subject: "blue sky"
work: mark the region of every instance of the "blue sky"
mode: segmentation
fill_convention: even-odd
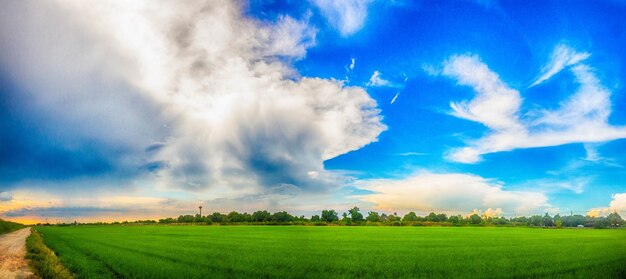
[[[431,211],[464,214],[476,211],[505,216],[572,212],[599,216],[614,211],[626,213],[626,159],[626,121],[624,83],[626,32],[626,4],[620,1],[526,1],[309,1],[198,2],[191,5],[109,2],[97,5],[74,2],[59,3],[5,2],[0,21],[0,129],[0,217],[34,222],[48,216],[59,219],[104,220],[163,217],[186,213],[201,204],[211,211],[285,210],[308,215],[327,207],[343,211],[356,204],[365,210],[427,213]]]

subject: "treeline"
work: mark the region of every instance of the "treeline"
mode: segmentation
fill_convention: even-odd
[[[614,212],[605,217],[596,217],[577,215],[561,216],[558,214],[552,217],[546,213],[544,216],[536,215],[529,217],[521,217],[515,218],[515,221],[534,227],[592,227],[599,228],[620,227],[626,224],[626,223],[618,213]]]
[[[7,221],[0,219],[0,234],[2,234],[18,230],[25,227],[24,226],[24,225],[18,223]]]
[[[330,209],[322,210],[319,215],[314,215],[309,218],[293,215],[285,211],[271,213],[265,210],[248,213],[241,213],[234,211],[226,214],[218,212],[203,216],[199,214],[193,215],[181,215],[176,218],[166,218],[157,220],[142,220],[107,223],[101,222],[89,224],[96,225],[120,224],[124,225],[163,224],[194,224],[249,225],[314,225],[318,226],[331,225],[357,226],[361,225],[384,226],[520,226],[558,228],[569,227],[592,227],[599,228],[620,227],[626,224],[620,215],[615,212],[605,217],[596,217],[577,215],[560,216],[559,214],[552,216],[548,214],[510,218],[472,214],[468,216],[456,215],[449,216],[444,213],[431,213],[425,216],[418,216],[414,211],[401,216],[396,213],[389,214],[370,211],[365,214],[357,207],[353,208],[339,215],[337,211]],[[61,226],[81,225],[75,222],[70,224],[56,224]]]
[[[363,214],[357,206],[340,215],[333,209],[322,210],[321,214],[307,218],[303,216],[295,216],[284,211],[272,213],[265,210],[253,212],[252,214],[233,211],[227,214],[217,212],[204,216],[198,215],[182,215],[177,218],[158,219],[158,223],[163,224],[189,223],[222,224],[276,224],[349,225],[358,225],[427,226],[431,225],[450,226],[480,225],[546,227],[594,227],[598,228],[617,227],[624,225],[624,221],[618,213],[614,212],[605,217],[594,217],[578,215],[562,216],[558,215],[550,216],[549,214],[510,218],[482,216],[477,214],[473,214],[468,216],[456,215],[449,216],[444,213],[431,213],[425,216],[419,216],[414,212],[410,212],[401,217],[397,213],[389,214],[372,211]]]
[[[201,216],[199,214],[193,215],[182,215],[177,218],[173,218],[159,219],[158,223],[166,224],[179,223],[205,223],[210,224],[217,223],[222,224],[245,223],[274,224],[283,224],[287,223],[300,224],[308,223],[312,221],[304,216],[294,216],[285,211],[271,213],[265,210],[253,212],[252,214],[247,213],[240,213],[233,211],[227,214],[223,214],[218,212],[209,215]]]

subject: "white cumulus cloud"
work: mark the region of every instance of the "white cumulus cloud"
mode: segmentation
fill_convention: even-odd
[[[503,216],[503,213],[501,208],[494,208],[496,209],[491,208],[487,208],[484,212],[482,210],[476,209],[475,209],[471,212],[465,215],[467,217],[472,216],[470,215],[476,214],[482,217],[487,218],[499,217]]]
[[[374,1],[370,0],[347,0],[343,1],[323,0],[312,0],[312,3],[317,6],[323,15],[332,26],[339,31],[342,36],[348,36],[355,33],[361,29],[367,17],[369,5]]]
[[[618,193],[613,195],[608,207],[604,207],[594,208],[590,209],[586,214],[593,217],[605,216],[611,213],[616,212],[622,216],[623,218],[626,217],[626,193]]]
[[[419,173],[407,178],[398,180],[388,179],[379,179],[364,181],[360,187],[375,192],[371,194],[360,196],[363,201],[374,203],[376,209],[388,211],[399,211],[403,212],[414,211],[427,214],[429,212],[446,212],[450,214],[465,214],[478,208],[483,209],[490,209],[488,214],[529,215],[541,212],[549,206],[547,196],[541,192],[525,191],[513,191],[507,190],[500,184],[478,176],[458,173],[437,174],[433,173]]]
[[[378,87],[391,86],[392,84],[391,82],[382,78],[382,75],[377,69],[372,75],[366,85],[372,87]]]

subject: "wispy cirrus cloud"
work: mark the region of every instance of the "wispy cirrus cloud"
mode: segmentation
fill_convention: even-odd
[[[522,101],[519,92],[510,88],[475,55],[461,55],[459,56],[452,56],[449,60],[445,62],[442,74],[456,79],[459,85],[470,86],[476,91],[476,97],[469,101],[455,102],[451,102],[452,114],[457,117],[481,123],[494,130],[502,131],[505,130],[510,131],[522,129],[518,114],[520,106]]]
[[[544,109],[535,109],[522,113],[520,108],[523,101],[519,91],[509,87],[475,55],[467,55],[453,56],[445,62],[442,74],[457,80],[458,84],[472,87],[477,94],[471,101],[451,102],[452,116],[484,124],[489,130],[485,136],[468,142],[468,146],[452,150],[447,156],[451,160],[464,163],[474,163],[480,161],[481,155],[485,154],[522,148],[554,146],[572,143],[580,143],[603,142],[622,138],[626,138],[626,127],[614,126],[608,123],[608,118],[611,112],[610,91],[603,86],[590,66],[580,63],[588,54],[574,52],[569,48],[559,45],[554,52],[550,63],[545,67],[546,71],[538,80],[546,79],[555,74],[555,69],[561,70],[568,66],[579,86],[578,90],[561,102],[558,108],[552,110]]]
[[[422,156],[427,155],[427,153],[417,152],[406,152],[402,153],[399,153],[394,155],[401,156]]]
[[[577,64],[582,61],[588,58],[590,54],[586,52],[580,53],[576,52],[575,50],[568,46],[563,44],[558,44],[554,49],[549,62],[542,68],[541,75],[535,79],[535,80],[531,85],[531,87],[539,84],[547,80],[567,67],[573,65]]]
[[[566,192],[572,192],[578,194],[582,194],[588,186],[592,184],[593,177],[589,176],[571,174],[566,172],[562,172],[558,175],[554,172],[549,172],[548,174],[552,175],[551,177],[527,180],[522,183],[515,185],[516,189],[526,189],[538,191],[551,194]]]
[[[396,93],[390,102],[390,104],[396,103],[395,102],[399,96],[400,95],[399,91],[398,93]]]

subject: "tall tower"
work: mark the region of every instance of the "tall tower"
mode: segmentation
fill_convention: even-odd
[[[202,217],[202,213],[201,215],[202,210],[202,206],[199,206],[199,209],[200,217]]]

